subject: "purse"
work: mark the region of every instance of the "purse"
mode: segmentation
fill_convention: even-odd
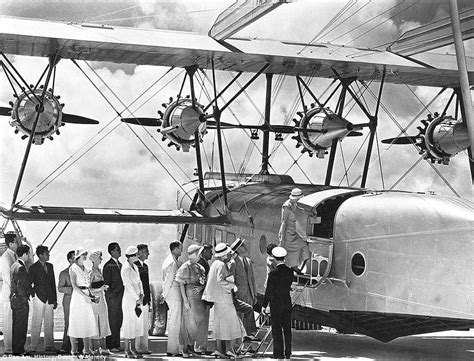
[[[142,311],[140,307],[140,306],[137,305],[135,308],[135,313],[137,317],[140,317],[141,313],[142,315]]]

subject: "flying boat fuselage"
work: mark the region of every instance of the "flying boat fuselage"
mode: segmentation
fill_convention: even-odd
[[[228,191],[228,215],[231,226],[195,226],[186,242],[218,243],[223,242],[231,243],[237,236],[249,240],[249,255],[253,261],[259,294],[264,293],[266,246],[270,243],[278,243],[278,231],[280,226],[281,206],[295,186],[302,189],[305,197],[298,201],[297,230],[307,240],[313,255],[320,255],[325,262],[318,281],[311,280],[314,286],[304,288],[297,302],[293,318],[335,327],[343,331],[354,331],[366,334],[383,341],[388,341],[400,336],[442,330],[474,327],[474,277],[470,269],[474,259],[474,206],[470,201],[430,194],[389,191],[376,192],[361,189],[313,185],[294,184],[289,177],[268,176],[267,182],[254,182],[238,185]],[[212,216],[217,216],[223,208],[219,180],[216,189],[207,193],[206,197],[210,202],[206,210]],[[185,208],[186,197],[178,197],[179,206]],[[311,272],[307,266],[305,272],[317,274],[316,265]]]

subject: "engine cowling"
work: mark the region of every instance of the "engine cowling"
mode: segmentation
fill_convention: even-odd
[[[13,104],[12,108],[10,125],[16,128],[15,132],[20,132],[29,137],[32,131],[33,125],[37,115],[38,109],[40,106],[38,99],[41,98],[43,89],[37,89],[35,90],[27,90],[19,95]],[[52,138],[52,134],[57,132],[58,128],[63,125],[62,120],[62,109],[63,105],[59,103],[58,98],[49,91],[45,91],[43,105],[40,110],[40,113],[32,143],[38,145],[43,144],[45,138]]]
[[[202,117],[200,117],[204,114],[202,105],[196,102],[193,108],[192,100],[187,98],[182,98],[164,105],[166,109],[162,116],[162,126],[160,130],[164,137],[164,139],[169,139],[177,148],[182,147],[184,152],[188,152],[190,147],[195,144],[195,136],[196,130],[200,141],[206,132],[206,125],[205,121],[201,121]]]
[[[311,157],[314,153],[319,158],[324,158],[328,148],[331,147],[333,139],[337,139],[341,140],[353,130],[353,124],[330,110],[321,108],[312,108],[304,113],[299,113],[301,117],[299,121],[294,120],[298,127],[310,130],[306,131],[302,130],[298,132],[298,135],[293,137],[297,142],[297,147],[303,145],[303,153],[307,151]]]

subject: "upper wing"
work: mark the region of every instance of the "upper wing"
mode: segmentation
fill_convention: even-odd
[[[213,59],[216,69],[249,72],[256,72],[269,63],[266,73],[334,78],[334,70],[344,78],[356,77],[361,80],[372,79],[386,68],[386,81],[393,83],[404,83],[413,85],[447,87],[458,87],[459,83],[455,57],[437,54],[432,62],[429,54],[425,54],[422,61],[402,57],[394,53],[385,51],[362,49],[325,44],[308,44],[269,40],[233,38],[227,39],[224,45],[205,35],[194,33],[105,26],[85,24],[53,22],[6,17],[0,17],[0,51],[9,54],[36,56],[48,56],[56,53],[64,58],[123,63],[183,67],[197,65],[202,68],[210,68]],[[469,59],[469,80],[474,83],[474,59]]]

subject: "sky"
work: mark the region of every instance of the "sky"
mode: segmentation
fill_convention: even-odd
[[[65,104],[64,111],[97,119],[101,125],[66,125],[54,139],[32,149],[18,199],[29,205],[48,205],[158,209],[175,209],[178,185],[194,179],[195,158],[193,153],[178,152],[161,141],[161,136],[152,129],[149,134],[138,128],[133,129],[148,146],[150,152],[129,128],[115,120],[115,109],[123,110],[122,103],[130,104],[150,85],[164,74],[168,68],[104,63],[79,63],[84,71],[91,76],[99,75],[120,99],[116,100],[103,84],[98,86],[113,106],[108,103],[72,62],[61,60],[57,69],[55,91]],[[346,45],[373,47],[390,43],[408,29],[448,16],[447,1],[301,1],[286,4],[241,31],[237,35],[296,41],[306,43],[313,40]],[[116,26],[120,25],[207,33],[216,18],[232,1],[79,1],[5,0],[0,3],[0,14],[4,15],[66,21],[100,22]],[[170,225],[99,224],[75,223],[68,226],[50,254],[57,273],[66,266],[66,252],[79,246],[106,251],[108,242],[118,241],[124,251],[127,246],[145,242],[150,248],[151,279],[160,279],[161,263],[168,252],[168,243],[176,238],[176,227]],[[374,149],[367,186],[371,188],[390,188],[419,158],[417,150],[412,147],[388,147],[380,143],[381,139],[397,136],[398,130],[385,110],[380,110],[378,145]],[[278,146],[271,159],[271,173],[289,173],[297,182],[323,183],[327,161],[301,156],[290,136],[279,146],[271,136],[270,150]],[[8,123],[8,117],[0,117],[0,202],[10,203],[26,144]],[[389,85],[384,90],[383,104],[402,126],[407,126],[439,90],[430,88]],[[254,173],[259,171],[261,139],[252,144],[245,133],[225,133],[225,141],[231,155],[225,154],[226,171],[238,170],[250,153],[247,172]],[[238,98],[222,117],[222,121],[249,123],[261,120],[264,104],[265,83],[262,79],[248,88],[248,96]],[[347,185],[355,181],[360,174],[364,151],[358,153],[362,138],[349,138],[342,142],[342,152],[338,150],[332,185]],[[410,172],[409,176],[397,184],[396,189],[436,193],[453,196],[453,192],[424,160]],[[133,108],[135,116],[154,116],[168,98],[177,94],[182,80],[182,71],[177,69],[164,76],[163,81],[137,103],[151,99],[142,106]],[[467,156],[464,152],[453,158],[449,167],[435,166],[461,197],[471,199],[472,186],[470,182]],[[274,83],[283,83],[272,107],[272,122],[280,124],[296,116],[294,104],[298,94],[294,80],[274,77]],[[47,64],[46,59],[16,56],[8,56],[28,82],[34,83]],[[36,246],[43,241],[55,223],[22,222],[23,234]],[[215,132],[209,131],[203,142],[205,170],[218,170]],[[6,106],[13,96],[3,72],[0,76],[0,105]],[[360,111],[355,107],[344,116],[353,123],[367,122]],[[335,28],[330,27],[319,36],[324,27],[339,11],[350,6]],[[321,94],[329,84],[328,80],[318,79],[310,84],[315,94]],[[42,182],[64,163],[68,166],[74,161],[70,167],[60,167],[62,173],[43,189]],[[428,108],[430,112],[442,112],[448,93]],[[230,80],[232,73],[222,72],[217,74],[217,80],[221,87]],[[50,246],[59,233],[58,226],[44,244]],[[471,42],[466,42],[466,52],[472,57],[474,47]],[[461,10],[473,5],[468,1],[458,1]],[[207,104],[204,92],[198,91],[198,101]],[[344,165],[351,164],[347,182],[344,177]],[[89,149],[98,136],[104,138],[83,155],[83,149]],[[408,134],[417,134],[416,122],[409,129]],[[169,85],[154,95],[157,90],[169,80]],[[369,107],[373,109],[374,101],[368,96]],[[378,92],[378,83],[373,83],[372,91]],[[375,155],[382,153],[380,164]],[[252,75],[244,75],[241,84]],[[298,159],[298,166],[291,165]],[[452,53],[453,49],[441,49]]]

